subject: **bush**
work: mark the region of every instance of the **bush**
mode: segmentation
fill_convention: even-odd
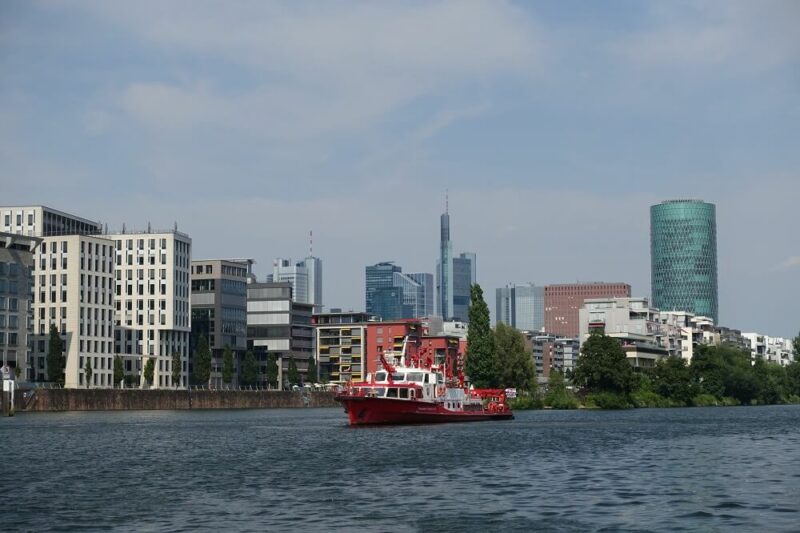
[[[545,405],[554,409],[576,409],[580,406],[578,400],[572,392],[566,390],[562,391],[552,392],[547,395],[544,400],[544,405]]]
[[[703,393],[696,396],[692,399],[692,405],[699,407],[718,406],[722,404],[716,396],[707,393]]]
[[[800,404],[800,395],[790,394],[791,395],[784,396],[782,399],[783,403],[790,404]]]
[[[630,394],[630,400],[634,407],[639,408],[655,408],[678,407],[685,407],[684,403],[664,397],[652,391],[640,390]]]
[[[509,401],[509,405],[512,410],[526,410],[539,409],[543,408],[544,404],[541,398],[537,395],[523,394]]]
[[[595,406],[604,409],[626,409],[632,407],[626,395],[620,393],[604,392],[597,392],[587,395],[586,402],[587,406]]]
[[[730,397],[726,396],[722,398],[721,403],[724,406],[737,406],[741,405],[741,402],[737,399],[733,397]]]

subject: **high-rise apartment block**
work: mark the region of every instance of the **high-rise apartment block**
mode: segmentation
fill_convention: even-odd
[[[34,267],[34,302],[33,317],[34,331],[32,355],[37,372],[36,379],[46,379],[47,372],[46,363],[50,326],[54,325],[63,338],[66,358],[64,386],[70,388],[90,386],[113,387],[114,325],[114,242],[103,237],[83,235],[44,236],[35,256]],[[85,373],[87,359],[92,367],[91,383],[87,383]]]
[[[253,261],[248,259],[218,260],[193,260],[191,271],[191,318],[192,346],[196,346],[198,337],[205,335],[213,358],[210,378],[212,385],[218,387],[223,385],[222,365],[225,347],[229,348],[233,353],[235,368],[242,358],[247,347],[247,279],[250,274]],[[238,383],[235,371],[232,383]]]
[[[698,200],[669,200],[650,207],[651,269],[651,282],[653,305],[663,311],[686,311],[698,315],[710,317],[718,325],[717,249],[715,205]]]
[[[580,343],[578,338],[571,338],[548,335],[527,334],[525,344],[531,347],[537,375],[548,379],[553,370],[563,373],[574,370],[579,355]]]
[[[332,383],[344,384],[350,381],[363,381],[366,377],[367,328],[370,317],[369,313],[351,312],[332,312],[314,315],[313,320],[316,333],[316,346],[314,352],[317,358],[320,376],[326,378]]]
[[[522,331],[540,332],[544,326],[544,287],[530,283],[524,284],[509,284],[504,287],[496,289],[496,321],[504,323]]]
[[[600,298],[631,297],[631,286],[625,283],[588,282],[590,283],[562,284],[548,285],[544,286],[544,319],[545,333],[568,337],[577,337],[579,333],[579,310],[583,305],[586,299]]]
[[[188,362],[191,326],[190,288],[191,237],[176,230],[169,231],[151,231],[139,233],[123,233],[106,235],[113,241],[116,253],[115,268],[116,289],[115,293],[116,319],[115,344],[117,353],[122,355],[126,373],[141,377],[144,381],[143,369],[149,359],[154,359],[155,368],[152,386],[156,388],[173,387],[184,387],[188,385]],[[172,382],[172,356],[178,352],[181,362],[179,382]]]
[[[99,223],[44,206],[25,206],[21,207],[0,207],[0,223],[5,231],[21,235],[41,237],[42,241],[34,253],[32,268],[33,282],[31,322],[32,326],[29,380],[48,380],[46,358],[50,325],[55,326],[64,343],[66,360],[64,382],[66,387],[94,386],[113,387],[114,323],[114,259],[113,242],[100,235],[102,229]],[[85,370],[87,361],[92,365],[92,383],[86,383]]]
[[[30,338],[32,331],[32,322],[33,254],[42,239],[3,232],[0,232],[0,358],[3,365],[14,369],[17,380],[24,381],[32,379],[37,367],[31,367]]]

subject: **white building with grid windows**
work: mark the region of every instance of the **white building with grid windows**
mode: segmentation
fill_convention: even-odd
[[[54,324],[64,341],[66,360],[64,382],[65,388],[96,387],[113,387],[114,265],[113,241],[98,236],[76,235],[44,237],[34,256],[33,275],[33,336],[32,365],[36,380],[47,380],[47,355],[50,327]],[[92,373],[91,382],[87,383],[85,371],[87,359],[91,363]]]
[[[191,251],[191,237],[175,230],[140,233],[123,233],[107,235],[115,243],[115,292],[116,322],[115,341],[116,351],[122,356],[126,374],[137,377],[140,385],[145,386],[144,369],[149,358],[154,360],[153,388],[187,387],[188,383],[189,340],[191,332],[190,281]],[[172,382],[172,355],[175,351],[181,355],[180,382]]]

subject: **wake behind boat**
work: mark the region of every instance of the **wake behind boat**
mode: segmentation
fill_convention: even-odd
[[[420,358],[406,356],[406,341],[401,352],[386,352],[379,357],[384,368],[368,376],[366,381],[349,384],[335,399],[343,404],[351,425],[462,422],[513,419],[513,414],[507,403],[504,389],[477,389],[465,386],[462,373],[456,378],[449,374],[446,365],[421,364]]]

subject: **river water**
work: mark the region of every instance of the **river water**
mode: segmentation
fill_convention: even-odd
[[[726,408],[648,409],[619,412],[587,411],[519,411],[514,421],[395,427],[349,428],[341,409],[109,412],[24,414],[0,420],[2,467],[0,530],[82,530],[91,528],[145,531],[245,530],[250,531],[686,531],[800,531],[800,406]]]

